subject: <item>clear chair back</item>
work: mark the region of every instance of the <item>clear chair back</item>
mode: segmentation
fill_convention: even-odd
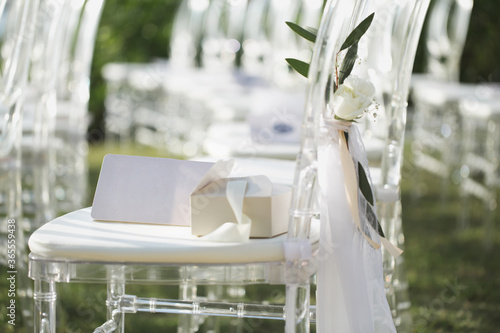
[[[1,73],[0,80],[0,203],[0,211],[2,230],[7,230],[7,227],[3,228],[8,219],[19,219],[21,210],[20,205],[20,168],[21,128],[21,110],[28,74],[28,67],[36,24],[36,15],[39,4],[39,0],[15,1],[0,1],[1,26],[0,45],[1,49],[0,56]]]
[[[448,81],[458,81],[460,72],[460,62],[467,35],[471,13],[473,6],[473,0],[439,0],[434,3],[429,13],[425,39],[425,48],[427,59],[427,71],[431,76]]]
[[[375,11],[375,18],[366,36],[360,40],[358,54],[359,58],[352,74],[370,80],[376,88],[375,101],[378,105],[375,111],[377,122],[369,124],[382,142],[379,165],[380,175],[375,182],[379,218],[386,235],[392,243],[402,247],[402,236],[399,191],[406,120],[407,101],[409,86],[416,49],[426,12],[430,0],[404,1],[381,0],[377,1],[337,1],[331,0],[327,4],[317,39],[309,72],[309,80],[301,147],[295,181],[296,190],[292,203],[292,216],[289,235],[293,237],[307,237],[308,227],[307,217],[313,216],[312,203],[315,198],[314,190],[318,169],[318,144],[321,133],[321,123],[332,119],[331,107],[333,99],[331,88],[337,79],[336,66],[337,57],[342,58],[343,54],[338,54],[341,44],[360,19]],[[392,257],[386,255],[384,265],[385,274],[388,280],[388,295],[391,307],[394,311],[396,324],[400,324],[401,318],[400,307],[408,308],[409,302],[405,295],[399,297],[393,289],[396,279],[404,285],[405,279],[401,272],[396,272],[397,264]],[[343,19],[331,14],[336,11],[346,14],[349,19]]]

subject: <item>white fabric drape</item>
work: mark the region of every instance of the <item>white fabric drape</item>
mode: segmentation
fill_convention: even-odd
[[[320,250],[318,258],[317,291],[317,328],[319,333],[334,332],[350,333],[389,332],[396,332],[384,290],[382,258],[381,250],[373,248],[356,227],[347,201],[339,149],[338,131],[343,125],[326,125],[322,128],[328,132],[320,141],[318,152],[318,182],[321,193],[321,223]],[[357,127],[345,127],[349,135],[348,140],[349,150],[355,161],[355,166],[359,160],[368,175],[368,165],[362,142]],[[380,238],[373,228],[367,225],[365,217],[361,216],[362,227],[371,239],[380,244]]]

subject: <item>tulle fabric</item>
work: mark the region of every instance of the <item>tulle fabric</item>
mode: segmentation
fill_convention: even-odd
[[[342,167],[339,152],[338,129],[347,129],[349,150],[357,166],[357,161],[361,162],[371,183],[366,156],[359,132],[355,125],[348,127],[337,124],[325,124],[322,128],[324,134],[320,141],[318,149],[318,182],[320,189],[321,232],[317,279],[318,286],[317,299],[317,329],[319,333],[334,332],[350,333],[389,332],[396,332],[384,290],[382,258],[381,250],[373,248],[356,227],[349,209],[345,191]],[[380,238],[373,228],[366,222],[366,216],[362,216],[361,222],[366,234],[376,242],[380,244]],[[360,192],[360,212],[365,212],[362,206],[367,204]]]

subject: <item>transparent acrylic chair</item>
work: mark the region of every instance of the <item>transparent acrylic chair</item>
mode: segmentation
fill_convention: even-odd
[[[427,20],[427,28],[422,38],[425,54],[426,66],[424,74],[414,74],[412,81],[412,99],[414,103],[414,111],[412,131],[415,141],[412,147],[412,155],[417,167],[416,173],[414,178],[417,189],[419,185],[420,173],[424,170],[441,178],[443,182],[442,199],[444,203],[447,199],[450,182],[457,184],[459,180],[458,173],[460,166],[460,153],[461,121],[458,105],[461,98],[468,97],[474,97],[476,86],[469,84],[459,83],[460,75],[460,62],[467,35],[471,13],[473,8],[473,0],[439,0],[432,3]]]
[[[123,317],[126,313],[147,312],[200,315],[212,315],[247,318],[265,318],[284,319],[283,306],[273,305],[260,306],[241,302],[232,303],[204,301],[188,294],[189,290],[198,285],[238,285],[280,283],[284,275],[290,275],[289,291],[299,309],[287,315],[288,319],[296,317],[290,325],[303,333],[309,322],[309,274],[296,275],[293,270],[306,269],[309,260],[300,261],[300,265],[296,267],[292,262],[285,263],[283,252],[286,236],[269,239],[257,239],[244,243],[216,244],[197,240],[190,236],[189,228],[171,228],[167,231],[164,227],[113,223],[102,224],[91,220],[88,208],[74,212],[50,222],[34,233],[30,239],[30,275],[35,281],[35,306],[36,332],[55,332],[55,303],[56,297],[55,286],[57,282],[81,282],[108,283],[108,320],[97,332],[123,331]],[[125,284],[151,284],[180,285],[185,294],[186,299],[174,300],[150,299],[125,294]],[[60,246],[56,253],[51,241],[56,241]],[[83,250],[81,241],[93,247]],[[276,172],[284,173],[280,166]],[[52,248],[48,253],[46,245]],[[123,248],[119,243],[129,248]]]
[[[63,24],[66,28],[60,51],[61,62],[58,72],[57,83],[57,112],[55,118],[55,126],[54,145],[56,164],[56,173],[55,196],[56,208],[58,212],[67,212],[82,206],[87,197],[87,166],[86,162],[87,154],[87,130],[89,123],[88,102],[89,102],[91,66],[96,36],[104,3],[104,0],[81,0],[77,1],[66,1],[63,16],[66,20]]]
[[[295,0],[288,1],[272,0],[257,0],[249,2],[242,40],[243,53],[240,70],[243,75],[256,84],[251,84],[246,95],[235,95],[235,103],[225,105],[242,109],[244,117],[238,119],[212,122],[203,146],[206,154],[223,158],[231,156],[246,157],[251,156],[294,160],[300,145],[300,131],[305,95],[305,79],[292,70],[283,59],[287,57],[298,58],[307,62],[311,61],[312,44],[297,37],[284,22],[291,21],[303,26],[318,28],[324,2]],[[215,114],[225,103],[210,103],[210,107]]]
[[[190,157],[200,154],[203,140],[206,135],[206,129],[214,118],[231,119],[241,117],[244,108],[231,107],[239,97],[244,100],[247,87],[238,81],[236,72],[241,52],[242,33],[246,15],[248,2],[244,0],[233,1],[215,0],[213,1],[189,1],[182,3],[176,16],[172,36],[172,57],[169,61],[168,72],[164,80],[160,81],[165,91],[165,105],[160,111],[160,117],[167,117],[172,120],[166,122],[162,128],[156,128],[158,134],[164,137],[165,144],[169,150],[176,154]],[[216,111],[212,110],[209,105],[219,103]]]
[[[375,194],[380,222],[387,238],[400,248],[404,249],[404,236],[402,228],[401,213],[400,184],[402,175],[404,142],[406,125],[407,102],[414,61],[418,42],[429,4],[429,0],[415,1],[387,1],[375,1],[374,10],[376,14],[371,28],[367,33],[366,39],[360,41],[359,50],[362,65],[367,76],[376,86],[375,100],[378,104],[374,121],[367,119],[364,124],[363,138],[376,188]],[[395,258],[384,250],[384,272],[386,284],[386,292],[398,331],[402,332],[411,330],[410,301],[404,267],[404,255]]]
[[[48,220],[54,219],[56,213],[55,204],[51,190],[54,186],[55,152],[52,147],[55,127],[57,70],[60,63],[60,51],[64,28],[62,20],[62,14],[65,1],[57,3],[49,0],[41,0],[35,25],[34,50],[30,59],[29,70],[29,76],[23,103],[22,146],[22,206],[24,227],[29,234]]]
[[[82,281],[108,283],[108,321],[99,328],[98,332],[123,331],[124,313],[148,312],[285,319],[285,332],[308,332],[310,321],[315,317],[309,303],[310,293],[310,276],[315,273],[318,232],[314,218],[319,211],[312,205],[316,198],[316,187],[318,171],[327,171],[318,169],[317,148],[320,131],[318,126],[326,111],[325,98],[325,87],[330,78],[335,49],[339,49],[348,32],[361,20],[365,6],[369,1],[332,1],[328,1],[326,14],[323,18],[318,39],[325,41],[316,44],[308,89],[301,149],[297,161],[288,235],[276,238],[251,240],[244,243],[211,243],[192,239],[186,229],[168,227],[171,234],[175,232],[179,236],[165,236],[165,227],[141,225],[95,222],[90,218],[89,209],[79,210],[47,223],[33,234],[30,240],[30,276],[35,282],[34,300],[37,331],[55,332],[55,317],[56,283]],[[273,283],[286,284],[286,305],[268,305],[246,304],[242,302],[229,303],[213,301],[206,302],[195,299],[166,300],[125,295],[125,284],[140,283],[199,285]],[[417,2],[415,7],[410,7],[411,13],[420,19],[419,10],[425,10],[426,2]],[[411,34],[418,30],[420,20],[414,19],[407,27]],[[397,104],[399,112],[404,112],[405,103]],[[397,167],[386,168],[391,175]],[[321,184],[325,189],[335,184]],[[272,166],[267,163],[262,173]],[[402,57],[404,63],[413,59]]]
[[[29,63],[33,48],[34,29],[39,7],[39,0],[15,1],[0,1],[0,23],[2,27],[0,34],[0,160],[0,263],[2,269],[15,275],[16,281],[16,300],[19,307],[15,317],[22,318],[27,323],[32,315],[30,310],[32,284],[27,277],[27,252],[25,232],[22,219],[21,192],[21,152],[22,110],[28,75]]]
[[[427,29],[424,37],[427,65],[427,72],[433,77],[449,81],[458,81],[460,72],[460,62],[467,35],[470,18],[473,6],[473,0],[439,0],[434,3],[429,11]]]
[[[88,77],[90,73],[90,58],[99,16],[98,12],[103,1],[62,1],[55,3],[51,0],[41,0],[39,11],[35,25],[34,51],[30,60],[29,77],[24,99],[22,141],[22,198],[24,225],[28,232],[33,230],[62,212],[67,212],[81,206],[85,197],[86,175],[85,161],[86,157],[85,141],[86,125],[86,98],[88,98]]]
[[[180,107],[185,100],[180,92],[190,89],[184,82],[188,81],[193,85],[196,80],[196,74],[199,70],[201,55],[201,41],[204,31],[204,23],[210,1],[200,0],[184,0],[179,3],[174,17],[170,42],[170,56],[168,61],[162,59],[146,63],[107,63],[102,70],[102,75],[107,85],[107,93],[105,103],[105,123],[106,141],[128,144],[137,141],[145,145],[168,150],[172,153],[182,155],[183,147],[183,135],[188,132],[185,119],[186,115],[181,112]]]
[[[0,132],[1,184],[0,188],[1,206],[0,204],[2,230],[7,230],[5,223],[9,218],[20,219],[20,154],[21,142],[20,138],[21,130],[21,109],[27,80],[28,68],[34,33],[33,28],[36,21],[36,17],[39,0],[21,2],[17,1],[4,1],[0,2],[1,23],[4,28],[1,38],[1,65],[2,69],[0,80]]]
[[[0,215],[0,222],[2,233],[7,232],[7,224],[9,220],[14,220],[16,224],[16,229],[21,237],[23,228],[21,218],[21,132],[22,106],[27,83],[29,62],[33,45],[34,29],[39,2],[39,0],[22,2],[16,1],[1,1],[0,6],[1,21],[3,28],[1,38],[1,49],[0,106]],[[2,263],[7,264],[7,237],[4,237],[0,243],[3,250]]]
[[[169,230],[179,232],[179,237],[166,236],[164,227],[154,226],[92,222],[89,215],[89,209],[79,210],[47,223],[34,233],[30,239],[30,277],[35,280],[35,300],[36,331],[56,332],[55,310],[56,292],[55,286],[57,282],[89,281],[108,283],[108,321],[97,330],[101,332],[116,331],[122,332],[124,314],[143,311],[188,314],[285,319],[286,332],[308,332],[310,320],[309,297],[309,279],[315,270],[311,265],[310,250],[317,236],[310,224],[313,213],[312,205],[314,176],[302,168],[314,169],[315,165],[307,165],[305,158],[301,158],[301,167],[298,173],[289,234],[277,238],[252,240],[244,243],[212,243],[191,239],[189,229],[174,228]],[[125,295],[125,285],[129,283],[144,283],[198,285],[273,283],[286,283],[286,306],[262,305],[250,305],[242,303],[204,302],[195,299],[175,300],[150,299]],[[352,21],[344,13],[336,12],[337,20]],[[119,243],[126,247],[115,246]]]
[[[491,90],[491,97],[486,100],[477,100],[463,99],[460,103],[460,112],[463,119],[462,126],[463,137],[461,141],[463,146],[462,163],[460,174],[462,178],[460,185],[461,208],[460,227],[464,228],[470,225],[470,211],[473,204],[473,198],[479,199],[483,206],[482,223],[484,230],[484,245],[487,249],[491,249],[495,232],[495,221],[498,221],[498,195],[500,187],[500,171],[499,164],[500,138],[498,129],[500,125],[500,90],[497,85],[496,90],[486,87],[482,87]]]

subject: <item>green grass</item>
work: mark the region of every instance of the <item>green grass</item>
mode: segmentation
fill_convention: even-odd
[[[454,184],[445,189],[441,179],[428,174],[422,174],[418,181],[425,185],[425,195],[415,200],[412,190],[416,182],[415,178],[404,179],[402,185],[403,221],[405,236],[405,261],[413,314],[415,332],[497,332],[500,324],[500,292],[498,288],[500,281],[500,267],[496,253],[499,249],[500,241],[500,231],[488,229],[484,226],[485,216],[482,205],[473,198],[467,203],[470,208],[469,227],[463,229],[459,223],[463,205],[458,196],[458,189]],[[443,196],[443,190],[447,190],[448,196]]]

